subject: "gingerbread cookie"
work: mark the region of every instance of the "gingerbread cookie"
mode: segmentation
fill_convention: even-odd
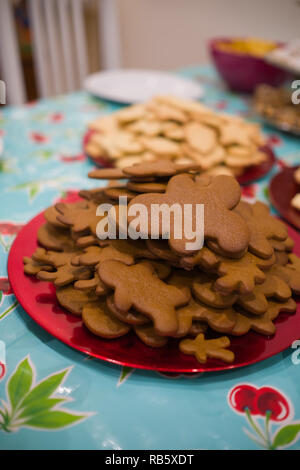
[[[196,359],[201,363],[207,363],[207,358],[218,359],[227,363],[231,363],[234,361],[235,357],[233,352],[227,349],[230,345],[230,341],[228,337],[222,337],[215,339],[206,340],[203,334],[199,334],[194,340],[188,339],[182,340],[179,345],[180,350],[185,354],[191,355],[195,355]]]
[[[51,206],[45,210],[43,214],[47,222],[52,225],[61,228],[65,228],[65,224],[61,223],[57,218],[57,216],[61,215],[59,213],[54,206]]]
[[[102,219],[98,216],[96,216],[97,206],[93,203],[89,201],[83,201],[78,203],[72,204],[58,203],[55,207],[59,213],[58,220],[67,226],[72,227],[73,232],[83,232],[89,229],[95,236],[96,230],[97,223]]]
[[[24,272],[29,275],[36,275],[41,271],[53,271],[53,266],[37,261],[31,257],[25,257],[23,258],[24,268]]]
[[[215,289],[225,294],[236,292],[242,295],[246,295],[252,293],[256,284],[260,284],[265,281],[266,277],[264,270],[268,269],[275,263],[275,256],[274,256],[268,260],[263,260],[248,252],[244,256],[244,257],[238,260],[229,260],[225,258],[220,258],[216,267],[215,268],[220,277],[215,281]]]
[[[115,289],[114,299],[114,303],[119,310],[126,312],[133,308],[152,319],[156,332],[163,336],[170,335],[176,333],[178,324],[175,312],[175,308],[185,304],[189,301],[190,295],[189,290],[185,289],[180,289],[166,284],[161,280],[157,276],[149,264],[141,263],[131,266],[127,266],[115,260],[110,260],[102,263],[99,268],[99,275],[101,280],[107,285]]]
[[[107,298],[107,306],[112,314],[121,321],[130,325],[138,326],[141,325],[149,324],[149,318],[133,310],[127,311],[129,312],[124,312],[118,309],[114,303],[113,295],[112,295],[108,297]]]
[[[137,193],[164,193],[167,185],[164,183],[148,182],[150,183],[127,182],[127,188],[132,191],[134,191]]]
[[[236,321],[236,315],[232,308],[222,310],[207,306],[196,301],[192,298],[186,306],[181,308],[176,311],[178,319],[178,329],[174,337],[182,337],[188,334],[191,328],[194,319],[195,320],[206,323],[214,330],[221,333],[230,333],[235,325]]]
[[[168,160],[159,160],[161,161],[148,162],[140,164],[136,164],[129,167],[123,168],[123,173],[129,177],[139,178],[158,177],[170,177],[180,173],[196,170],[200,168],[198,164],[184,164],[182,165],[176,164]]]
[[[41,226],[38,230],[37,238],[40,245],[47,249],[55,251],[59,251],[70,250],[74,245],[74,241],[71,239],[69,230],[66,228],[62,228],[54,226],[48,222]]]
[[[185,286],[190,288],[195,298],[204,304],[211,307],[223,309],[232,306],[235,301],[237,300],[238,296],[237,294],[222,294],[214,290],[214,284],[216,280],[216,276],[198,271],[193,270],[188,272],[178,269],[172,272],[172,275],[168,281],[169,284],[174,285],[178,287]]]
[[[123,336],[129,332],[130,327],[113,316],[106,305],[106,300],[99,300],[95,302],[91,302],[87,304],[83,307],[82,316],[83,322],[86,327],[94,334],[103,338],[110,339],[117,338]]]
[[[84,307],[87,303],[98,300],[93,292],[88,291],[84,292],[76,290],[73,286],[69,285],[67,286],[58,288],[56,291],[56,296],[58,301],[61,306],[70,312],[75,315],[81,316]]]
[[[261,334],[266,335],[272,335],[276,332],[276,328],[273,322],[281,312],[294,313],[296,309],[296,304],[294,300],[290,298],[288,301],[281,303],[273,302],[269,301],[267,311],[261,315],[252,315],[245,312],[241,313],[236,313],[236,322],[231,332],[232,335],[236,335],[238,336],[246,334],[251,329]]]
[[[104,284],[100,279],[97,270],[97,265],[94,273],[92,278],[80,280],[77,280],[74,284],[74,288],[83,291],[93,291],[98,296],[102,296],[106,295],[109,291],[110,289],[106,286]]]
[[[162,347],[166,345],[168,341],[168,338],[158,335],[152,325],[146,324],[145,325],[137,326],[133,327],[136,334],[143,343],[150,347],[157,348]]]
[[[240,197],[240,187],[234,178],[221,175],[212,179],[208,185],[194,182],[190,176],[186,175],[177,175],[170,179],[165,194],[142,194],[133,199],[129,205],[129,210],[132,204],[144,204],[148,211],[148,227],[151,227],[151,206],[154,204],[167,204],[170,208],[175,202],[183,208],[185,204],[191,204],[195,207],[196,204],[204,204],[204,233],[205,239],[209,239],[216,240],[221,248],[227,253],[235,254],[244,252],[249,243],[249,231],[246,222],[239,216],[231,210],[238,204]],[[186,244],[191,240],[187,240],[183,234],[182,238],[178,239],[174,238],[174,218],[171,221],[171,230],[169,242],[171,248],[176,252],[182,254],[191,254],[191,251],[186,249]],[[193,227],[196,226],[195,219],[196,217],[195,210],[192,216]],[[160,222],[159,233],[162,236],[162,227]],[[233,231],[235,234],[234,238],[232,235]]]
[[[266,280],[262,284],[256,285],[251,295],[246,296],[240,296],[237,303],[247,311],[253,314],[259,315],[265,312],[268,308],[268,299],[271,297],[277,300],[282,302],[286,301],[291,297],[292,293],[290,288],[286,282],[279,277],[269,273],[267,273]]]
[[[245,219],[250,230],[249,252],[250,251],[257,256],[267,259],[271,257],[273,253],[273,247],[269,240],[281,241],[285,241],[288,237],[287,229],[283,223],[270,215],[269,208],[263,203],[259,201],[252,205],[245,202],[241,201],[235,210],[239,215]]]
[[[99,246],[94,246],[88,247],[84,249],[84,253],[72,258],[72,264],[75,266],[95,266],[96,264],[100,264],[104,261],[108,259],[114,259],[122,262],[125,264],[129,265],[134,263],[134,258],[125,251],[117,250],[113,245],[109,245],[103,248]]]
[[[281,266],[277,265],[273,266],[271,272],[285,281],[296,295],[300,295],[300,260],[297,256],[293,254],[288,254],[288,262],[285,266]]]
[[[79,266],[79,267],[71,265],[72,258],[75,256],[76,252],[69,252],[57,253],[49,251],[49,252],[42,248],[38,248],[33,255],[33,257],[36,261],[51,265],[55,268],[55,271],[51,272],[40,270],[37,275],[39,280],[53,282],[55,286],[61,287],[71,283],[76,280],[85,279],[89,279],[91,275],[91,270],[84,266]]]

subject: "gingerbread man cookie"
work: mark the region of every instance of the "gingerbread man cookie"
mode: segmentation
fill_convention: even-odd
[[[131,201],[129,205],[129,211],[133,204],[142,204],[148,209],[148,227],[151,236],[151,206],[155,204],[167,204],[169,208],[175,203],[180,205],[184,214],[184,205],[190,204],[194,209],[192,216],[192,226],[196,228],[196,213],[195,208],[196,204],[204,204],[204,238],[217,241],[220,248],[226,252],[234,255],[242,253],[247,248],[249,240],[249,231],[246,222],[237,214],[231,210],[238,204],[240,197],[240,189],[239,185],[235,179],[225,175],[221,175],[211,179],[209,184],[196,183],[188,174],[173,176],[169,181],[165,194],[143,194],[138,196]],[[169,246],[176,252],[180,254],[191,254],[192,250],[187,250],[186,245],[191,240],[187,240],[183,232],[181,238],[177,239],[174,232],[174,218],[172,218],[170,225],[170,232]],[[159,234],[162,235],[162,225],[160,220],[159,229]]]
[[[168,285],[158,278],[152,266],[147,263],[139,263],[131,266],[127,266],[118,261],[110,260],[102,263],[99,268],[99,275],[101,280],[107,285],[115,289],[114,299],[114,303],[119,310],[126,312],[133,308],[152,319],[156,332],[163,336],[171,335],[176,333],[178,325],[175,308],[185,304],[190,300],[190,293],[188,289],[178,289],[177,287]]]

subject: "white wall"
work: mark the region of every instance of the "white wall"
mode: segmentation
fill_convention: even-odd
[[[219,35],[247,35],[284,40],[300,37],[300,0],[118,0],[120,12],[122,51],[123,56],[122,63],[123,67],[138,67],[164,69],[176,68],[184,65],[200,63],[208,60],[206,45],[207,39]]]

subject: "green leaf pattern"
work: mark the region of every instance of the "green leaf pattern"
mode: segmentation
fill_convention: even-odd
[[[72,367],[53,374],[45,378],[36,384],[33,366],[28,356],[20,362],[7,382],[7,403],[3,401],[0,410],[0,430],[7,432],[17,431],[22,427],[27,427],[36,428],[44,430],[52,430],[64,428],[77,423],[88,417],[91,413],[81,413],[71,412],[65,409],[60,408],[60,405],[68,401],[69,399],[53,396],[62,385]]]
[[[24,395],[26,395],[30,389],[32,383],[33,375],[32,369],[29,363],[28,358],[25,358],[19,365],[15,372],[11,377],[8,382],[8,393],[10,400],[11,406],[13,411],[17,408]]]
[[[297,436],[300,431],[300,423],[294,423],[285,426],[279,429],[279,430],[275,436],[273,443],[273,447],[276,448],[287,446],[292,444],[297,438]]]

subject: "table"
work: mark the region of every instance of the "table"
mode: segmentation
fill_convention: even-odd
[[[83,155],[81,144],[86,125],[94,117],[119,109],[117,105],[92,98],[83,91],[68,95],[39,101],[20,107],[4,107],[0,116],[0,127],[4,142],[4,152],[0,168],[1,193],[0,218],[0,361],[7,364],[0,366],[0,399],[7,403],[9,398],[16,408],[26,394],[29,404],[24,413],[9,412],[9,418],[2,404],[0,410],[0,449],[256,449],[270,445],[270,439],[259,437],[247,419],[243,406],[248,404],[251,410],[251,397],[260,393],[257,389],[269,387],[270,407],[283,406],[285,421],[270,421],[270,434],[274,434],[290,421],[294,423],[300,420],[300,369],[297,345],[259,364],[229,372],[171,376],[139,370],[131,370],[93,359],[71,349],[52,337],[35,324],[17,303],[7,280],[6,261],[11,244],[20,227],[36,214],[57,200],[72,201],[79,188],[92,188],[96,183],[86,177],[93,164]],[[215,109],[252,117],[248,99],[225,90],[211,67],[192,67],[178,71],[183,75],[201,80],[205,88],[204,102]],[[300,140],[265,127],[265,131],[278,157],[277,165],[267,178],[243,189],[244,197],[268,201],[268,184],[271,176],[282,166],[300,163]],[[300,449],[300,428],[293,426],[293,439],[282,432],[275,443],[294,449]],[[251,424],[264,427],[265,417],[256,414]],[[230,397],[231,390],[238,392]],[[39,381],[40,386],[32,392]]]

